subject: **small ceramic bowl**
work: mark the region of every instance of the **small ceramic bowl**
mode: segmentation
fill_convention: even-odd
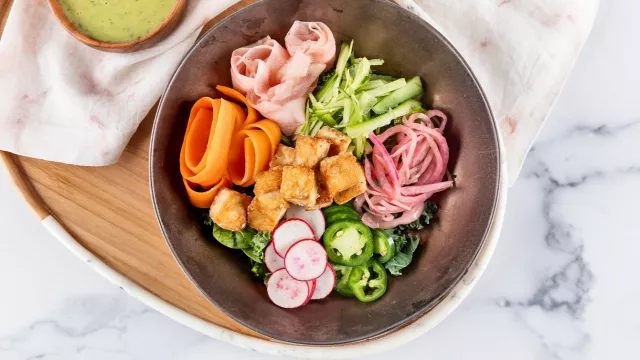
[[[49,5],[53,13],[64,28],[74,37],[78,40],[87,45],[98,50],[109,52],[124,53],[138,51],[151,47],[170,34],[177,26],[180,22],[188,1],[189,0],[177,0],[175,5],[168,17],[155,29],[145,36],[133,41],[118,43],[106,42],[97,40],[90,37],[75,27],[65,14],[61,4],[59,0],[48,0]]]
[[[415,15],[386,0],[264,0],[240,10],[217,24],[194,45],[176,71],[159,104],[152,132],[150,154],[150,182],[153,202],[162,232],[172,252],[187,275],[210,301],[237,322],[271,339],[298,344],[323,345],[346,344],[382,336],[425,316],[456,288],[465,274],[478,272],[471,267],[492,232],[501,180],[500,149],[497,127],[482,90],[468,66],[452,45],[431,26]],[[387,293],[376,302],[364,303],[335,294],[322,301],[313,301],[299,309],[282,309],[270,302],[263,283],[253,280],[248,259],[243,253],[220,246],[202,226],[202,218],[189,204],[179,169],[179,154],[190,110],[196,100],[204,96],[221,96],[215,89],[216,84],[230,86],[230,56],[234,49],[250,44],[268,35],[281,42],[295,20],[321,21],[328,25],[339,42],[353,40],[357,56],[385,59],[381,72],[393,75],[420,76],[426,87],[423,103],[448,113],[450,121],[445,132],[450,148],[449,169],[457,175],[456,186],[432,199],[440,206],[437,223],[420,231],[422,244],[402,276],[390,278]],[[459,292],[454,304],[467,293]]]

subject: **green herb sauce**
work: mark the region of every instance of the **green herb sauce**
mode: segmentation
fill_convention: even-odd
[[[170,14],[177,0],[59,0],[67,17],[80,31],[97,40],[106,42],[119,43],[133,41],[145,36],[158,27]]]

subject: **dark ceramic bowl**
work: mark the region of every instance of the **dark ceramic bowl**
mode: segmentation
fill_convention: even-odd
[[[187,275],[209,300],[232,318],[255,331],[281,341],[320,345],[348,343],[382,335],[417,319],[438,304],[467,271],[483,245],[495,211],[500,174],[497,129],[482,91],[467,65],[450,43],[431,26],[413,14],[385,0],[334,0],[324,1],[304,0],[265,0],[243,9],[224,20],[205,34],[189,52],[168,85],[158,108],[151,139],[150,170],[151,191],[161,229],[173,253]],[[281,309],[271,303],[262,284],[253,280],[248,259],[242,252],[228,249],[216,243],[210,233],[205,233],[195,210],[189,204],[179,173],[179,152],[191,106],[199,97],[220,95],[214,89],[217,84],[230,85],[230,54],[235,49],[269,35],[281,41],[294,20],[322,21],[331,28],[338,41],[355,39],[356,55],[385,59],[383,70],[391,74],[419,75],[427,86],[423,102],[449,114],[451,121],[446,134],[452,153],[449,168],[457,175],[455,187],[436,199],[441,208],[437,224],[422,233],[423,245],[419,247],[414,260],[401,277],[390,277],[388,291],[380,300],[366,304],[334,294],[324,301],[313,301],[304,307],[291,310]]]

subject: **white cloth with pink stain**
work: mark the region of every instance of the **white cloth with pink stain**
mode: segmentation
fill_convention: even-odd
[[[15,0],[0,43],[0,149],[28,156],[73,164],[99,166],[116,162],[141,121],[158,99],[180,61],[196,40],[202,24],[233,4],[238,0],[190,0],[184,20],[175,32],[151,49],[129,54],[110,54],[91,49],[78,42],[65,32],[51,13],[46,2],[41,0]],[[588,35],[597,10],[598,0],[395,0],[398,4],[417,14],[433,25],[449,39],[467,61],[484,89],[504,139],[510,182],[515,180],[525,156],[557,97]]]
[[[107,53],[90,48],[77,41],[62,28],[44,0],[15,0],[0,42],[0,149],[32,157],[79,165],[102,166],[116,162],[140,123],[158,100],[179,63],[196,40],[201,28],[206,22],[237,2],[237,0],[212,1],[208,0],[189,0],[183,21],[171,35],[150,49],[128,54]]]
[[[528,151],[547,117],[573,66],[591,29],[600,0],[395,0],[402,6],[420,16],[439,30],[458,50],[472,69],[487,97],[503,138],[510,185],[515,181]]]

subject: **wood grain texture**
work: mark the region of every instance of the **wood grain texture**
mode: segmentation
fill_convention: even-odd
[[[266,338],[232,320],[204,298],[183,273],[174,259],[159,230],[151,201],[148,180],[148,159],[149,141],[155,110],[155,106],[142,123],[117,164],[105,167],[83,167],[57,163],[3,153],[1,157],[19,191],[41,219],[52,214],[80,244],[93,253],[109,266],[160,298],[189,313],[230,330],[257,337]],[[206,26],[205,30],[233,12],[256,1],[245,0],[222,13]],[[0,0],[0,24],[4,25],[13,0]]]
[[[10,9],[13,3],[13,0],[0,0],[0,35],[1,37],[6,22],[10,12]]]

